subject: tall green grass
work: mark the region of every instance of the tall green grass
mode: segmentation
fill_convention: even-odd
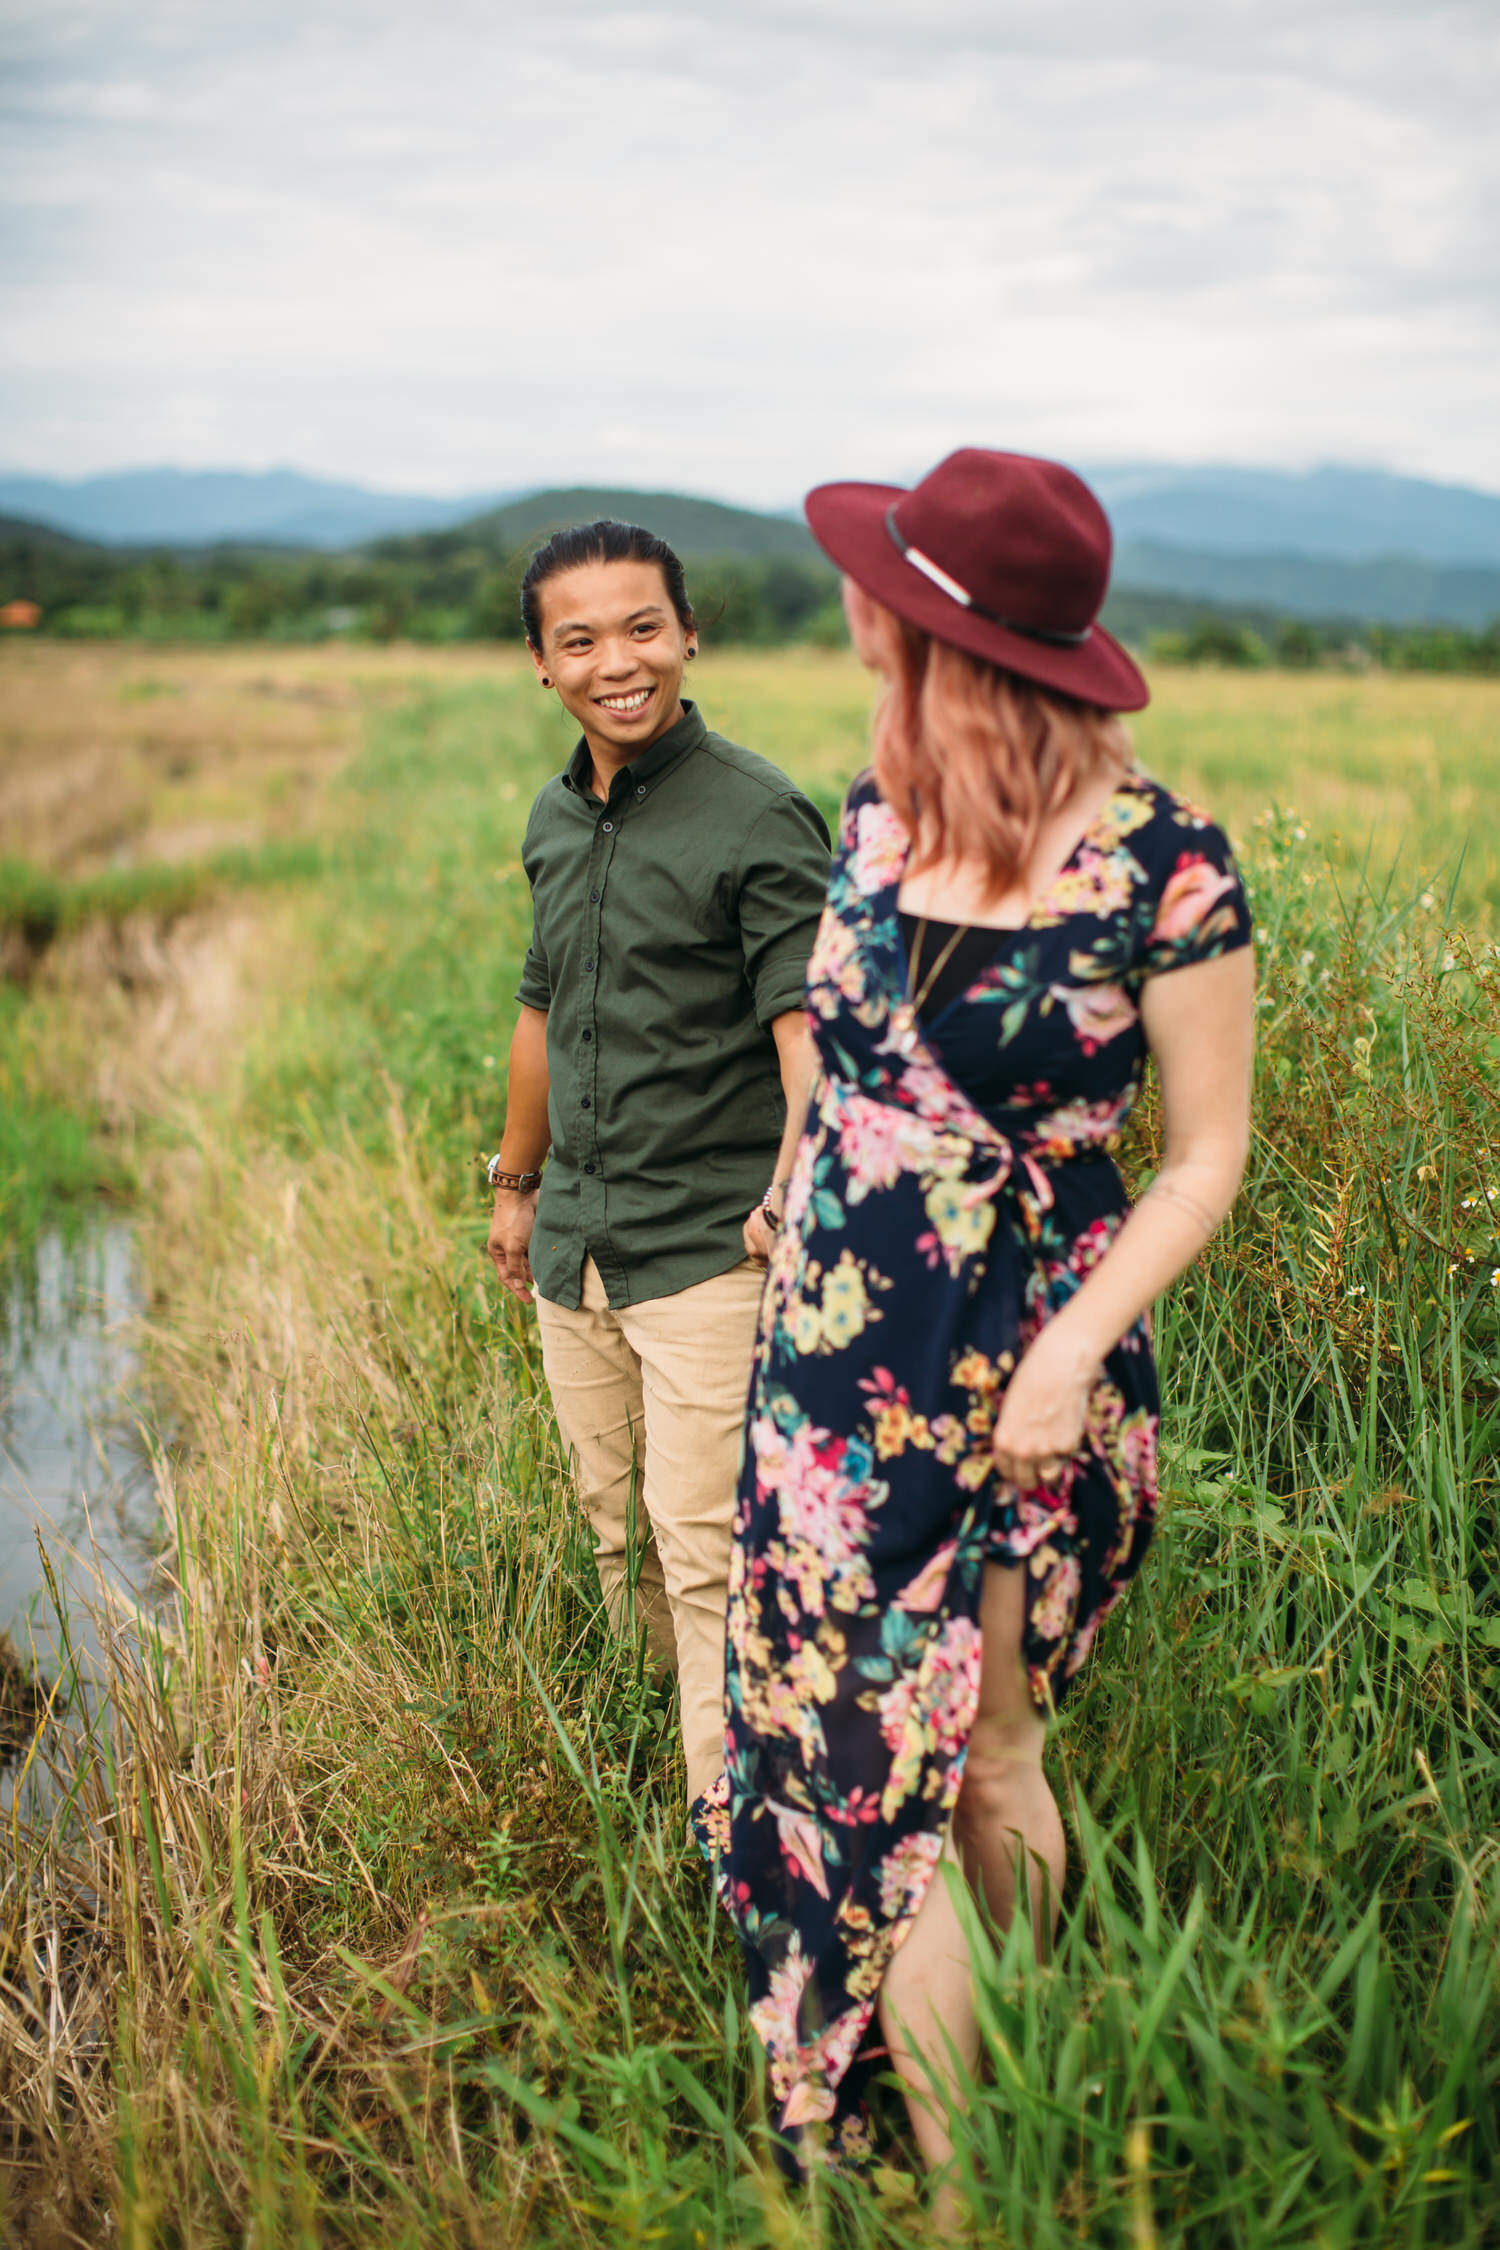
[[[584,1532],[564,1488],[529,1324],[486,1281],[475,1154],[494,1143],[512,995],[529,921],[516,852],[530,794],[566,746],[533,689],[477,683],[386,711],[328,807],[323,874],[297,896],[298,947],[248,1045],[234,1099],[200,1103],[191,1158],[162,1167],[141,1217],[146,1261],[172,1310],[150,1345],[171,1427],[172,1602],[158,1631],[118,1647],[116,1693],[81,1744],[44,1743],[70,1801],[48,1821],[13,1827],[0,1914],[0,2105],[80,2230],[112,2224],[129,2244],[417,2244],[912,2245],[930,2238],[894,2103],[876,2176],[789,2196],[768,2164],[761,2079],[734,1947],[685,1836],[672,1704],[602,1626]],[[1056,1954],[976,1929],[987,2053],[957,2135],[980,2238],[1026,2245],[1478,2245],[1492,2238],[1500,2120],[1497,1974],[1496,1248],[1500,994],[1494,956],[1401,888],[1330,871],[1301,822],[1276,817],[1244,834],[1263,942],[1259,1132],[1241,1206],[1157,1323],[1167,1400],[1162,1531],[1138,1584],[1104,1630],[1052,1751],[1074,1859]],[[1149,1170],[1156,1122],[1148,1106],[1130,1160]],[[825,792],[838,780],[831,752],[800,767]]]
[[[78,987],[99,980],[150,988],[171,980],[165,951],[172,929],[187,915],[209,911],[234,894],[310,883],[322,869],[322,852],[315,840],[279,840],[182,864],[151,862],[69,880],[22,860],[0,860],[0,1256],[25,1256],[47,1223],[78,1227],[90,1202],[130,1196],[136,1187],[134,1155],[120,1147],[98,1096],[98,1051],[78,1021]],[[53,948],[71,936],[96,941],[86,968],[51,976]],[[101,964],[98,941],[114,942]],[[40,994],[29,989],[39,976],[44,982]]]
[[[316,877],[322,862],[317,843],[308,839],[279,839],[253,847],[236,847],[200,860],[140,864],[110,869],[92,876],[64,878],[18,858],[0,859],[0,936],[13,935],[38,957],[61,936],[90,924],[118,925],[137,915],[170,921],[232,890]]]
[[[45,1046],[45,1029],[36,1023],[21,994],[0,984],[0,1233],[9,1254],[26,1251],[47,1220],[100,1194],[108,1176],[87,1104],[59,1100],[39,1048]]]

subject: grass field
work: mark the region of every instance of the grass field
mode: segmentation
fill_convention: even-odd
[[[513,659],[402,652],[202,655],[0,650],[10,720],[0,813],[16,976],[0,1003],[0,1187],[12,1239],[102,1186],[132,1196],[153,1305],[148,1358],[169,1450],[171,1603],[145,1648],[121,1648],[114,1704],[60,1760],[70,1794],[50,1824],[0,1839],[0,2107],[13,2135],[0,2185],[16,2240],[203,2246],[642,2243],[720,2250],[927,2240],[908,2153],[896,2130],[874,2181],[789,2199],[766,2165],[758,2068],[733,1947],[684,1838],[672,1709],[601,1626],[586,1544],[563,1484],[529,1324],[486,1281],[476,1154],[493,1146],[527,903],[517,850],[531,794],[568,748],[550,706]],[[1206,799],[1240,841],[1262,931],[1258,1134],[1242,1204],[1158,1323],[1166,1397],[1163,1528],[1136,1590],[1106,1626],[1052,1751],[1074,1855],[1061,1942],[1044,1969],[1017,1937],[985,1955],[986,2070],[960,2130],[981,2239],[1029,2245],[1477,2245],[1492,2239],[1500,2124],[1496,1474],[1500,1152],[1500,847],[1470,824],[1500,783],[1500,685],[1484,683],[1167,673],[1136,737],[1151,770]],[[830,807],[863,757],[869,689],[842,656],[706,657],[694,682],[712,722],[781,761]],[[94,744],[114,814],[84,823],[53,777]],[[1148,1102],[1131,1164],[1151,1164]]]

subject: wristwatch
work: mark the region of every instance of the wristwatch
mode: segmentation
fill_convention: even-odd
[[[543,1177],[540,1169],[528,1172],[515,1172],[502,1169],[498,1153],[487,1160],[486,1174],[489,1185],[494,1189],[508,1189],[528,1193],[538,1188]]]

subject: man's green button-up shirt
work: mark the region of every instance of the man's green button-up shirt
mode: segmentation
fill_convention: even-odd
[[[586,742],[534,801],[522,851],[535,914],[518,1000],[547,1014],[550,1151],[529,1255],[539,1294],[567,1308],[578,1306],[583,1258],[592,1254],[612,1305],[626,1306],[673,1293],[734,1266],[744,1256],[741,1224],[768,1187],[785,1115],[772,1020],[803,1005],[805,972],[825,894],[829,857],[828,830],[816,809],[774,765],[708,730],[696,706],[684,702],[682,718],[613,779],[607,801],[594,797]]]

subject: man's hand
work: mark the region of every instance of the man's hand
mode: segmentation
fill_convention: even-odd
[[[533,1300],[534,1290],[529,1258],[529,1247],[535,1223],[538,1190],[524,1192],[501,1188],[497,1191],[486,1249],[502,1285],[523,1302]]]
[[[508,1057],[506,1121],[495,1169],[514,1175],[539,1173],[547,1158],[549,1081],[546,1012],[521,1005]],[[537,1192],[497,1187],[486,1251],[503,1286],[525,1303],[535,1297],[528,1253],[537,1207]]]

